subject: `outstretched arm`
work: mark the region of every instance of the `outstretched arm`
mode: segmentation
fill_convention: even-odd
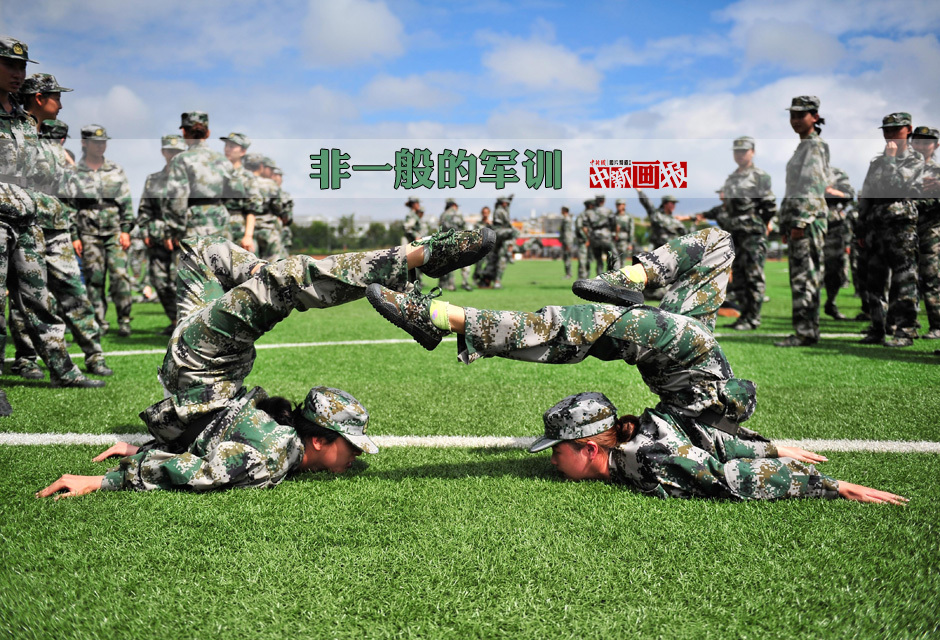
[[[898,505],[904,505],[909,501],[908,498],[883,491],[843,481],[839,481],[839,495],[844,498],[855,501],[873,503],[888,503]]]

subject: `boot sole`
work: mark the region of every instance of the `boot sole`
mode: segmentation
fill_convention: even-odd
[[[589,279],[575,281],[572,285],[572,290],[575,295],[588,301],[627,307],[644,304],[643,293],[614,287],[602,281]]]
[[[378,313],[391,323],[407,333],[426,350],[432,351],[441,343],[441,337],[427,333],[403,317],[398,306],[388,302],[382,294],[382,286],[376,283],[367,286],[366,297]]]
[[[473,265],[483,257],[491,252],[495,245],[496,241],[496,234],[492,229],[486,228],[482,230],[482,240],[480,248],[475,252],[461,254],[457,262],[454,266],[450,266],[445,270],[439,270],[429,271],[422,267],[421,270],[422,274],[433,278],[437,278],[467,266]]]

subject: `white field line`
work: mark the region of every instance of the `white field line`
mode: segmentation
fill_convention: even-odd
[[[256,350],[303,348],[313,348],[343,346],[361,346],[399,344],[409,344],[415,342],[411,339],[383,339],[379,340],[356,340],[266,344],[256,345]],[[103,353],[107,357],[116,357],[150,355],[165,355],[165,349],[147,349],[145,350],[128,350],[114,351]],[[857,333],[823,333],[820,338],[861,338],[863,334]],[[747,334],[754,337],[775,338],[787,337],[790,333],[761,333],[759,334]],[[741,333],[719,333],[714,334],[716,338],[729,337],[733,335],[741,337]],[[83,353],[70,353],[70,357],[74,360],[85,358]],[[456,337],[444,338],[442,342],[456,342]]]
[[[373,435],[372,439],[381,447],[477,448],[526,448],[534,441],[535,437],[506,437],[490,436],[480,437],[458,436],[387,436]],[[817,451],[894,453],[925,453],[940,454],[940,442],[922,441],[829,440],[814,439],[798,440],[775,440],[778,445],[794,446]],[[52,433],[33,434],[21,433],[0,433],[0,445],[12,446],[63,445],[90,445],[107,446],[117,441],[141,444],[149,439],[148,435],[139,433],[125,434],[98,434]]]

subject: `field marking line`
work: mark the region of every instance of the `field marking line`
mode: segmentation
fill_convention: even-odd
[[[256,350],[299,348],[313,348],[343,346],[362,346],[400,344],[409,344],[414,342],[411,338],[404,339],[351,340],[268,344],[255,345]],[[165,354],[166,349],[147,349],[143,350],[124,350],[107,352],[102,355],[108,357],[116,357]],[[862,334],[858,333],[824,333],[819,336],[823,339],[832,338],[861,338]],[[764,333],[760,334],[748,334],[753,337],[778,338],[788,337],[789,333]],[[741,337],[741,333],[725,333],[719,332],[714,334],[716,338],[736,336]],[[84,357],[83,353],[70,353],[70,359],[77,360]],[[444,338],[441,342],[456,342],[456,337]]]
[[[372,435],[372,439],[381,447],[469,448],[526,448],[533,443],[536,437],[466,436],[410,436]],[[894,453],[925,453],[940,454],[940,442],[926,441],[889,441],[833,439],[805,439],[801,440],[783,439],[773,441],[782,446],[793,446],[816,451]],[[116,434],[40,433],[0,433],[0,445],[11,446],[84,445],[106,446],[119,441],[141,444],[149,440],[149,435],[140,433]]]

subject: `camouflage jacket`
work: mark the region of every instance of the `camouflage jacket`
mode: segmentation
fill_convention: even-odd
[[[145,234],[155,242],[160,244],[167,237],[165,220],[166,214],[166,206],[164,197],[168,172],[168,165],[161,170],[147,176],[141,197],[138,212],[138,224]]]
[[[738,500],[801,497],[838,498],[838,480],[819,473],[813,465],[801,463],[791,458],[777,458],[777,447],[757,434],[744,429],[735,437],[712,429],[693,420],[682,419],[661,411],[648,409],[641,415],[639,425],[633,438],[611,451],[608,465],[612,483],[626,485],[637,491],[662,498],[675,497],[689,498],[694,497]]]
[[[619,229],[617,238],[617,242],[621,244],[632,244],[635,236],[635,220],[633,216],[625,212],[623,215],[617,215],[616,218],[617,225]]]
[[[264,207],[264,200],[256,182],[256,176],[240,165],[232,169],[235,182],[239,183],[244,191],[245,198],[233,198],[226,201],[226,207],[230,215],[246,217],[250,214],[257,216],[262,214]]]
[[[291,195],[280,187],[281,211],[280,218],[284,226],[287,227],[293,223],[294,201]]]
[[[38,135],[33,121],[14,100],[13,112],[7,113],[0,107],[0,222],[21,227],[32,223],[36,216],[36,208],[33,190],[27,187],[27,182],[36,175],[43,176],[50,172],[52,168],[40,166],[45,160],[38,152]]]
[[[940,223],[940,193],[928,192],[925,187],[924,195],[933,197],[924,198],[917,200],[916,204],[918,212],[918,226],[922,228],[925,227],[931,227]],[[931,176],[940,182],[940,165],[933,158],[925,162],[924,173],[924,177]]]
[[[406,241],[411,242],[428,235],[428,227],[423,217],[419,217],[412,209],[406,215],[403,225]]]
[[[610,243],[612,242],[617,223],[615,214],[609,208],[603,207],[593,209],[587,221],[589,225],[592,241]]]
[[[566,217],[562,216],[559,232],[559,237],[560,241],[564,246],[569,247],[574,244],[576,236],[575,221],[570,214]]]
[[[83,157],[78,163],[74,171],[69,174],[65,189],[65,203],[76,211],[72,219],[73,238],[78,233],[90,235],[114,235],[122,232],[129,233],[134,229],[135,221],[129,184],[122,167],[105,158],[103,165],[97,170],[90,169]]]
[[[589,240],[590,236],[591,221],[593,214],[593,209],[587,208],[576,217],[575,225],[576,227],[576,236],[581,243],[585,242]]]
[[[792,228],[803,228],[819,219],[825,222],[828,216],[828,210],[825,200],[825,190],[830,180],[829,157],[830,159],[829,145],[814,131],[808,138],[801,140],[786,168],[786,190],[779,214],[781,231],[787,235]]]
[[[184,489],[198,491],[237,487],[269,488],[277,485],[301,462],[304,451],[302,440],[292,427],[278,424],[268,414],[256,408],[256,402],[267,395],[258,387],[252,393],[235,396],[182,453],[176,453],[171,445],[156,440],[146,445],[136,454],[123,458],[117,467],[106,474],[102,490],[127,490]],[[167,399],[151,408],[163,405],[172,406]],[[147,421],[147,411],[140,415]]]
[[[656,208],[654,207],[646,194],[640,189],[638,196],[642,205],[647,212],[650,225],[650,236],[649,241],[653,248],[666,244],[669,240],[687,233],[685,225],[681,222],[665,212],[662,207]]]
[[[887,156],[883,153],[875,157],[871,162],[859,196],[859,225],[866,232],[896,222],[917,222],[917,212],[914,200],[921,196],[923,175],[925,166],[923,156],[908,146],[903,152],[899,152],[895,157]]]
[[[255,184],[262,198],[262,209],[261,213],[256,215],[255,229],[271,229],[280,228],[279,220],[283,213],[283,208],[282,193],[280,188],[274,180],[258,176],[255,176]]]
[[[757,234],[765,234],[767,225],[776,213],[776,202],[771,187],[771,176],[764,171],[752,165],[746,168],[739,168],[728,176],[722,188],[727,215],[718,222],[725,230]]]
[[[37,153],[41,155],[45,161],[43,166],[48,166],[50,170],[44,175],[35,175],[30,183],[34,193],[34,199],[37,211],[37,224],[42,228],[48,230],[65,230],[70,228],[70,208],[65,205],[61,199],[65,192],[66,183],[71,169],[64,148],[53,140],[39,139]]]
[[[169,165],[166,188],[167,208],[166,224],[169,237],[182,238],[195,231],[214,229],[226,229],[230,220],[226,203],[231,202],[235,208],[242,207],[242,201],[247,197],[245,187],[235,174],[233,166],[223,155],[211,149],[201,140],[173,158]]]
[[[844,171],[836,167],[831,167],[832,176],[831,179],[831,186],[845,194],[845,198],[839,198],[831,196],[826,197],[827,205],[829,209],[828,223],[831,228],[842,224],[849,218],[849,207],[853,203],[855,196],[855,191],[850,184],[848,174]]]
[[[452,207],[443,212],[439,220],[440,231],[456,230],[461,231],[466,228],[466,223],[458,208]]]

